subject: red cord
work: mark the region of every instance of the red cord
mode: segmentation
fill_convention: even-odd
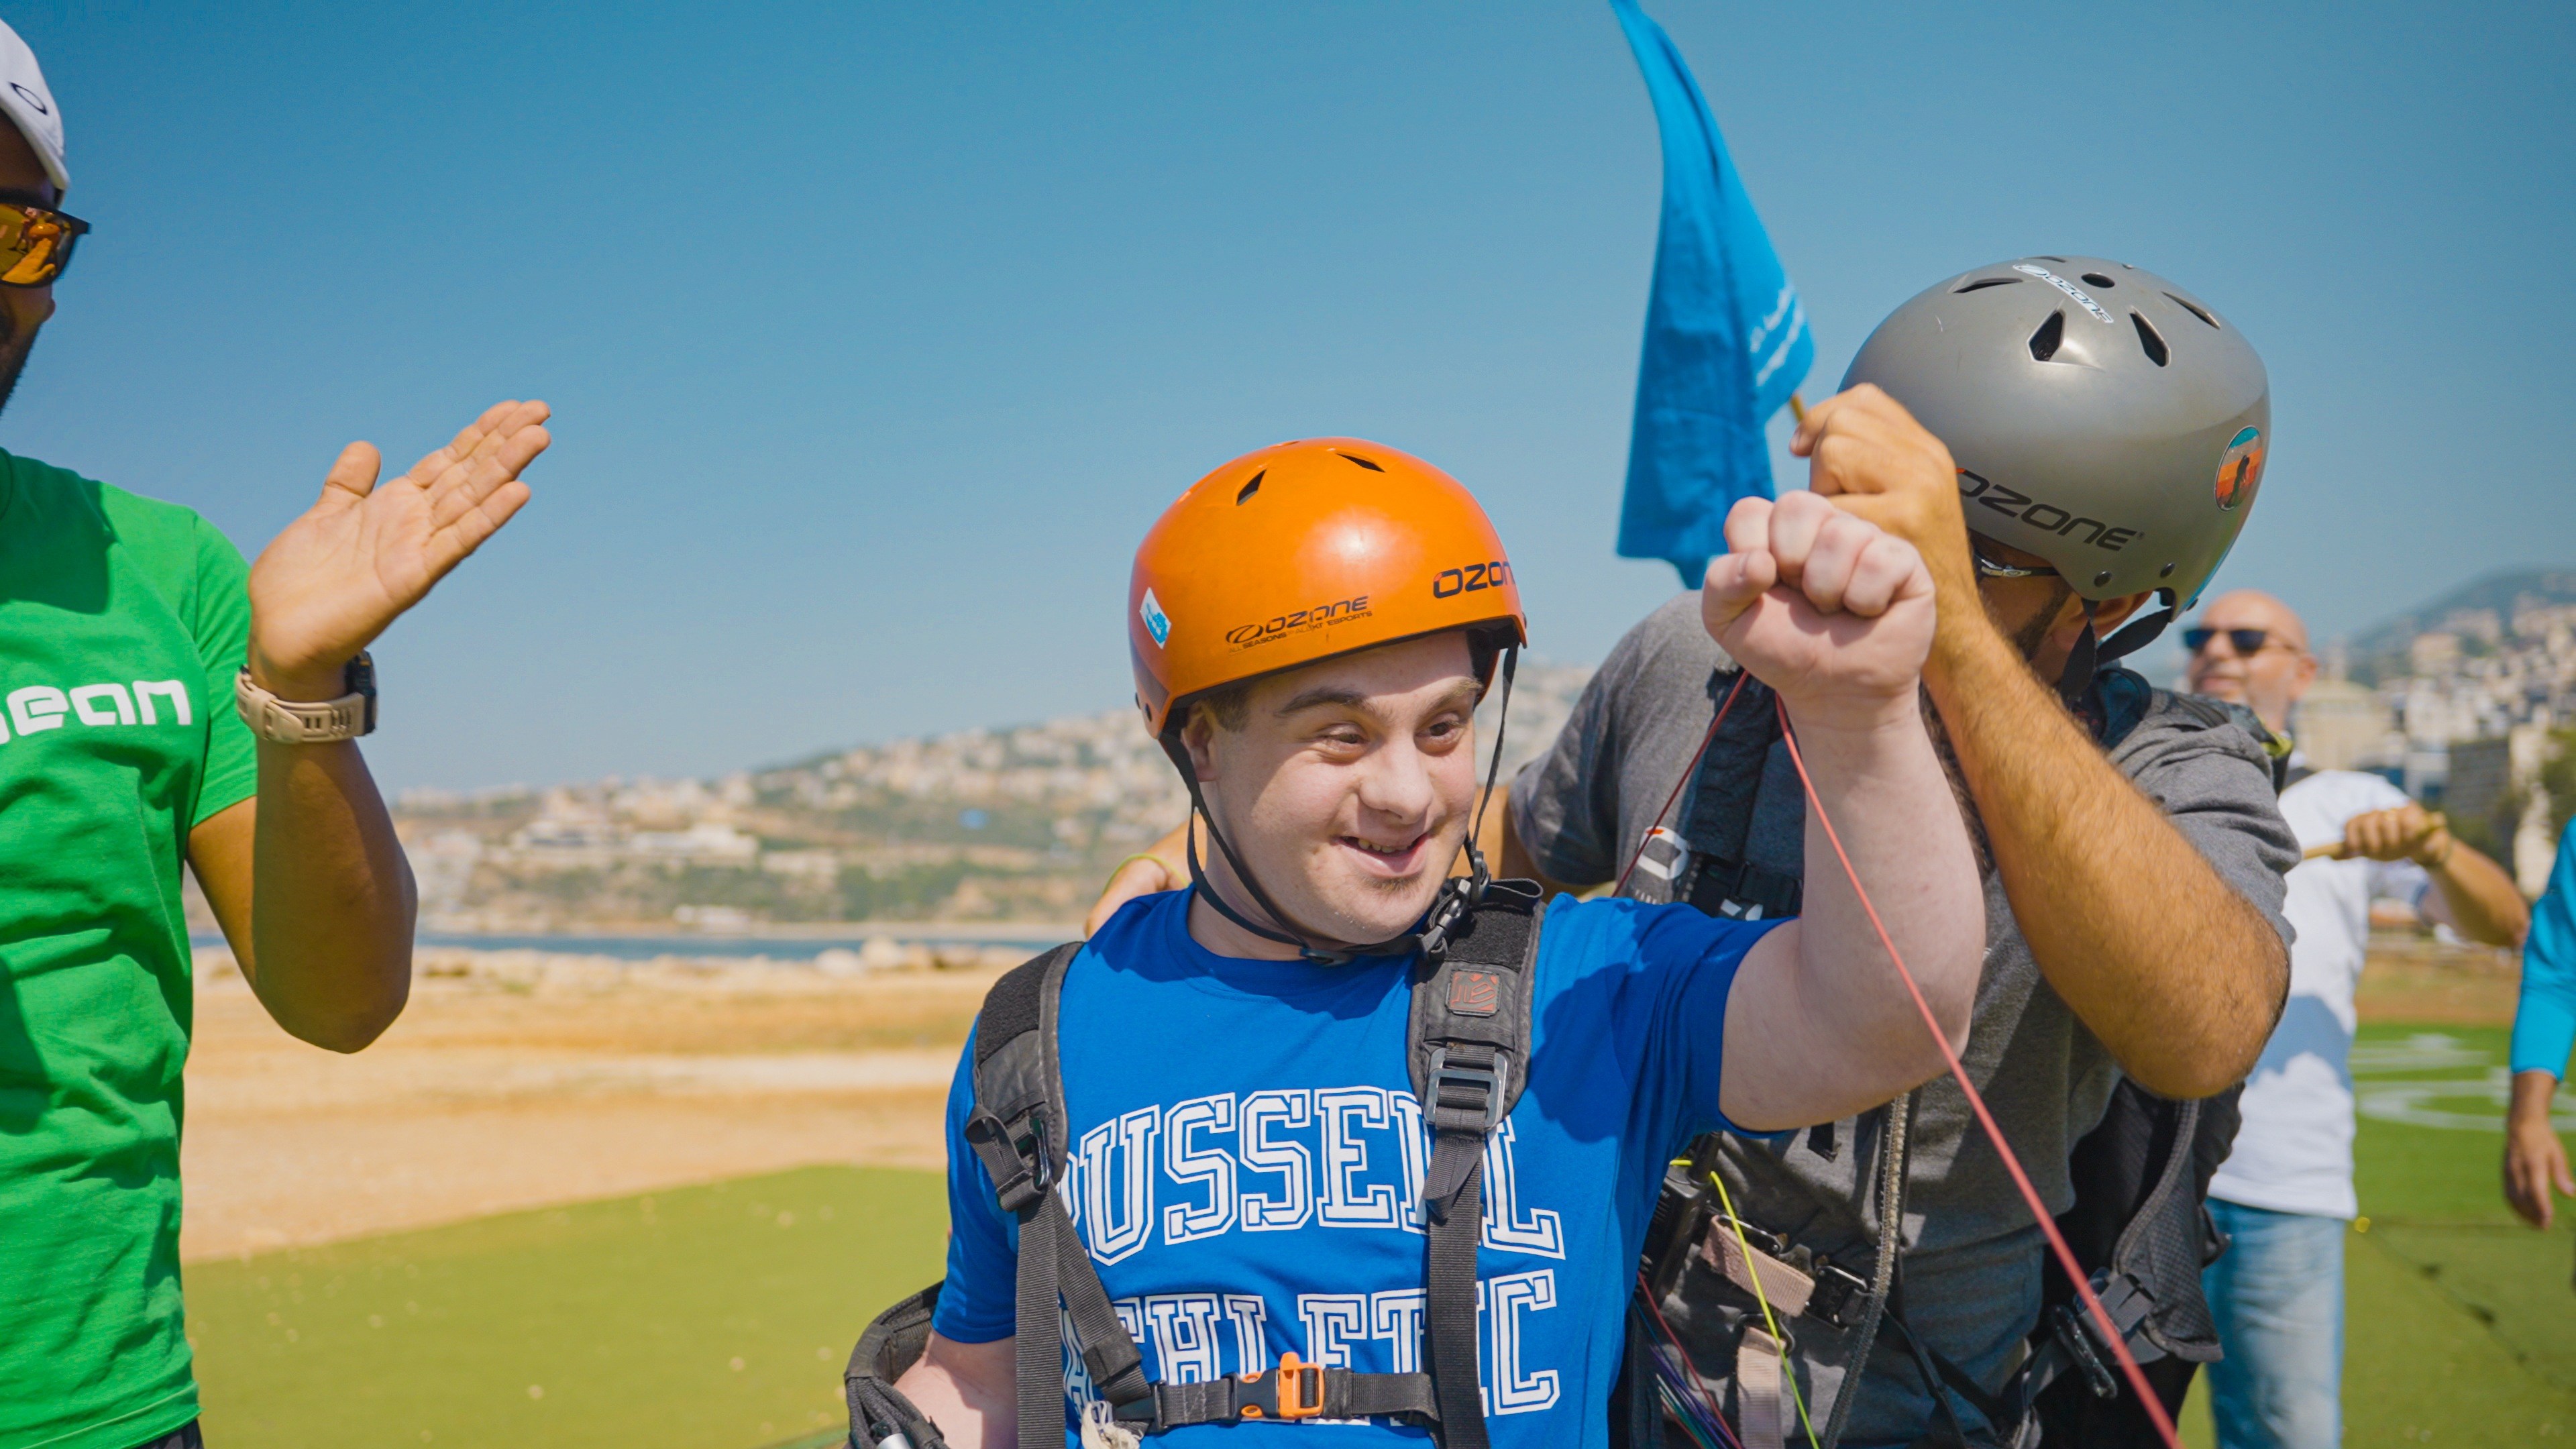
[[[1737,681],[1720,705],[1707,731],[1648,830],[1640,836],[1639,845],[1613,887],[1613,896],[1624,896],[1627,884],[1642,855],[1653,830],[1660,827],[1682,790],[1687,785],[1749,675],[1739,668]]]
[[[2168,1449],[2181,1449],[2175,1426],[2084,1275],[2069,1247],[1963,1066],[1865,892],[1807,774],[1783,706],[1781,713],[1784,737],[1810,803],[1862,905],[1960,1087],[2060,1263]]]

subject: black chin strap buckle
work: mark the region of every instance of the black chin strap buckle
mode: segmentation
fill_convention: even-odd
[[[1470,855],[1475,872],[1471,880],[1451,879],[1443,884],[1426,924],[1419,937],[1419,946],[1427,962],[1435,967],[1443,960],[1455,927],[1482,899],[1490,882],[1484,871],[1481,856]]]

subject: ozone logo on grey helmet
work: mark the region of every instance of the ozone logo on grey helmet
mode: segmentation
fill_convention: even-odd
[[[2045,560],[2082,597],[2099,602],[2152,593],[2164,603],[2105,647],[2105,659],[2134,647],[2202,594],[2252,513],[2271,444],[2268,379],[2261,360],[2239,331],[2180,284],[2113,259],[2059,253],[2009,258],[1956,275],[1916,295],[1889,315],[1860,347],[1842,385],[1876,384],[1946,445],[1958,470],[1967,518],[1977,534]]]
[[[2033,276],[2051,284],[2079,304],[2098,321],[2106,325],[2113,325],[2113,317],[2092,298],[2072,283],[2041,267],[2025,263],[2015,265],[2014,270]]]

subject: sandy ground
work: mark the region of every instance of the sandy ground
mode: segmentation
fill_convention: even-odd
[[[830,1161],[937,1168],[943,1160],[938,1117],[957,1050],[985,989],[1004,963],[835,977],[804,967],[666,962],[637,966],[569,955],[426,952],[409,1009],[389,1033],[366,1051],[346,1057],[297,1043],[271,1022],[227,959],[201,960],[183,1168],[187,1191],[182,1254],[193,1260],[449,1222],[504,1211]]]
[[[935,1168],[944,1162],[938,1115],[959,1045],[988,984],[1020,954],[1005,951],[972,966],[835,976],[803,966],[668,961],[639,965],[536,952],[425,952],[411,1005],[396,1026],[368,1051],[345,1057],[296,1043],[271,1022],[224,957],[201,961],[184,1164],[187,1199],[182,1255],[192,1260],[444,1223],[500,1212],[830,1161]],[[2386,934],[2376,942],[2358,1003],[2365,1020],[2466,1024],[2509,1021],[2517,973],[2511,954]]]
[[[2466,1025],[2506,1025],[2512,1021],[2519,987],[2519,955],[2513,951],[2467,944],[2446,944],[2405,933],[2375,932],[2365,970],[2356,990],[2356,1011],[2363,1021]]]

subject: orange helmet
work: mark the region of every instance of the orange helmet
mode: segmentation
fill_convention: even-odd
[[[1150,732],[1160,738],[1175,722],[1175,707],[1209,690],[1342,654],[1452,628],[1509,627],[1511,644],[1525,643],[1525,618],[1508,559],[1492,524],[1467,490],[1443,471],[1400,451],[1357,439],[1333,438],[1284,443],[1239,457],[1204,476],[1167,509],[1139,547],[1131,576],[1128,623],[1137,699]]]

